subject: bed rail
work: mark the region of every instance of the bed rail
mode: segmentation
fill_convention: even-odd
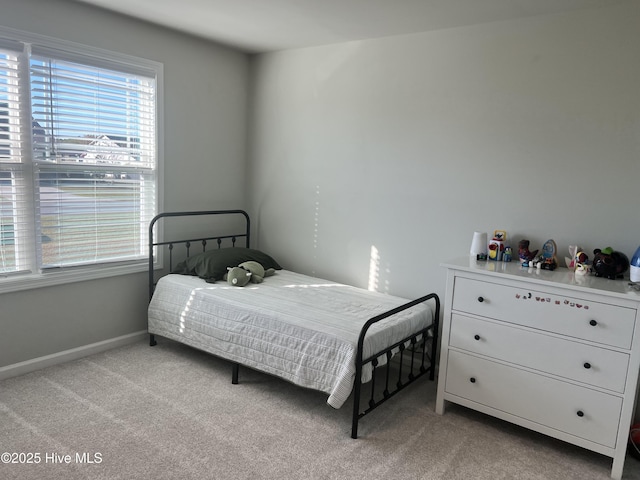
[[[431,293],[369,319],[362,328],[359,337],[356,356],[356,371],[355,375],[352,423],[352,430],[351,437],[356,439],[358,434],[358,420],[366,415],[423,375],[429,373],[431,381],[435,379],[435,364],[438,336],[440,305],[438,294]],[[363,359],[363,347],[366,333],[373,324],[422,303],[434,300],[435,306],[433,314],[433,321],[431,325],[368,357]],[[361,404],[362,382],[362,370],[369,362],[372,366],[372,378],[370,386],[370,397],[364,410]],[[395,350],[399,351],[399,368],[395,384],[391,384],[391,359]],[[384,376],[385,384],[382,390],[376,388],[376,376],[378,368],[385,368]],[[409,372],[403,375],[404,354],[408,349],[411,354]],[[382,356],[386,356],[386,362],[380,367],[378,359]],[[431,353],[428,352],[427,341],[431,337]],[[416,365],[416,354],[420,357],[419,365]],[[428,358],[429,366],[424,365]]]

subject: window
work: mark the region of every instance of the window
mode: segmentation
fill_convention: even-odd
[[[149,222],[158,211],[159,162],[158,145],[159,91],[162,69],[157,63],[49,39],[12,32],[12,39],[3,39],[7,32],[0,28],[0,291],[140,270],[146,266]]]

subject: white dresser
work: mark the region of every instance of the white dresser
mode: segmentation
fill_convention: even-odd
[[[464,257],[443,264],[448,270],[439,368],[436,413],[443,414],[446,400],[462,405],[603,454],[613,458],[611,478],[620,479],[622,474],[630,426],[633,420],[640,359],[639,316],[640,294],[629,287],[627,280],[611,280],[589,276],[578,276],[564,267],[551,271],[525,268],[517,262],[478,261]]]

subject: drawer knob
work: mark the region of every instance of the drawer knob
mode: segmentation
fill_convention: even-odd
[[[591,326],[595,326],[599,323],[597,321],[592,319],[592,321],[591,319],[589,323]]]
[[[584,367],[585,369],[589,369],[591,368],[591,364],[587,362],[584,363]]]
[[[480,336],[476,334],[474,337],[474,339],[479,341],[481,337]]]
[[[479,296],[477,300],[481,303],[484,302],[484,298],[481,296]]]
[[[580,410],[578,412],[577,410],[577,415],[578,417],[582,417],[584,416],[584,412]]]
[[[476,379],[475,377],[471,377],[470,380],[471,383],[476,383]]]

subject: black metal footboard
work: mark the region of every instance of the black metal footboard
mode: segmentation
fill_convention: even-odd
[[[420,377],[428,373],[433,381],[435,377],[435,363],[437,347],[440,304],[438,294],[432,293],[415,300],[372,318],[363,326],[359,337],[356,358],[356,368],[354,388],[352,425],[351,437],[356,439],[358,434],[358,425],[359,419],[366,415]],[[433,320],[431,325],[411,335],[375,354],[363,359],[363,346],[366,333],[372,325],[384,319],[429,300],[433,300],[435,304]],[[362,385],[362,373],[364,365],[372,364],[372,378],[370,388],[370,396],[364,409],[361,405]],[[393,382],[391,378],[391,360],[394,350],[399,350],[399,370]],[[376,388],[377,368],[385,368],[384,377],[385,384],[383,388]],[[409,372],[403,372],[404,354],[411,355],[408,367]],[[378,359],[382,356],[386,356],[386,362],[380,367]],[[430,337],[431,352],[428,351],[428,341]],[[429,366],[424,366],[427,359]]]

